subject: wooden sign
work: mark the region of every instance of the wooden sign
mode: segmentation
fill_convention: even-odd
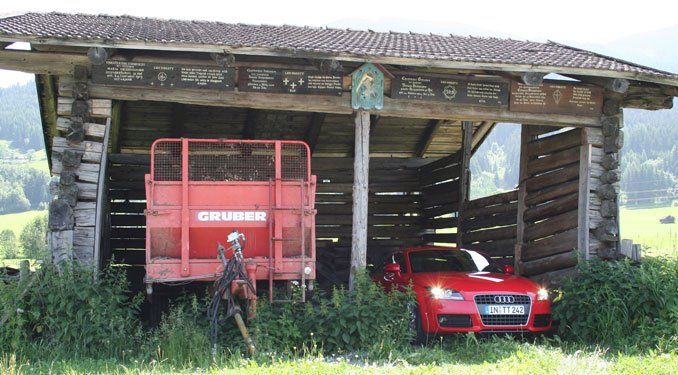
[[[399,75],[392,81],[391,90],[391,98],[438,101],[442,102],[495,107],[508,105],[509,87],[508,81],[497,79],[488,79],[457,76],[442,77],[419,75]]]
[[[371,63],[366,63],[352,73],[352,109],[383,109],[384,73],[378,67]]]
[[[107,60],[105,64],[98,66],[92,66],[92,82],[99,84],[134,86],[145,86],[171,88],[208,89],[229,90],[234,90],[235,68],[224,68],[213,66],[187,65],[126,61],[122,60]]]
[[[577,115],[600,115],[602,111],[603,99],[603,93],[601,88],[591,85],[575,84],[563,82],[546,82],[537,86],[530,86],[513,81],[511,85],[511,93],[509,110],[518,112],[539,113],[568,114]]]
[[[342,87],[343,76],[339,74],[325,74],[315,71],[294,70],[258,67],[239,67],[238,87],[239,91],[252,92],[301,94],[334,95],[341,96],[343,92]]]

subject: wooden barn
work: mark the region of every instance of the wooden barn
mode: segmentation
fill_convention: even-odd
[[[618,197],[620,148],[624,145],[622,108],[669,109],[678,93],[678,75],[556,43],[545,43],[500,39],[288,26],[252,25],[79,14],[29,13],[0,19],[0,68],[35,73],[45,139],[52,175],[60,177],[50,212],[49,243],[55,259],[72,259],[99,267],[111,261],[128,265],[133,282],[141,285],[145,258],[145,214],[144,173],[148,173],[150,143],[161,137],[306,140],[312,150],[312,173],[318,176],[316,234],[319,278],[332,283],[347,282],[350,272],[378,259],[391,250],[419,244],[444,243],[480,250],[515,265],[518,273],[544,281],[555,280],[589,258],[615,258],[619,247]],[[469,199],[470,159],[497,123],[522,124],[519,183],[515,190],[474,200]],[[30,42],[30,50],[16,48],[16,42]]]

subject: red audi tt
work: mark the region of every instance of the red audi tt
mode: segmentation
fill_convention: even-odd
[[[405,249],[390,256],[384,264],[377,268],[373,278],[388,290],[395,288],[401,289],[412,283],[418,304],[417,308],[413,308],[413,317],[412,324],[417,333],[417,340],[422,341],[432,335],[466,332],[511,333],[537,333],[551,330],[551,306],[547,290],[529,279],[513,275],[513,266],[500,267],[492,259],[481,253],[475,251],[445,247],[427,246]]]

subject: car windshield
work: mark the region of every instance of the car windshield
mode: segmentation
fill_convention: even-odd
[[[501,269],[487,257],[477,252],[468,250],[451,250],[447,251],[441,250],[429,250],[425,251],[418,251],[409,253],[410,262],[413,273],[428,272],[477,272],[481,271],[502,273]]]

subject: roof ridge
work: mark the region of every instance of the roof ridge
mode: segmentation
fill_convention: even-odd
[[[21,14],[17,14],[17,16],[26,15],[59,15],[70,16],[75,15],[91,17],[100,17],[123,18],[141,20],[174,21],[192,23],[200,23],[205,24],[210,23],[224,25],[233,25],[255,27],[288,27],[302,29],[324,29],[340,31],[373,33],[386,35],[393,34],[407,34],[415,36],[449,38],[460,38],[468,40],[478,39],[483,40],[508,40],[522,42],[537,43],[545,45],[548,43],[531,41],[526,39],[520,39],[504,38],[492,36],[481,36],[454,34],[440,34],[432,32],[399,31],[395,30],[383,31],[377,31],[366,28],[354,28],[348,27],[344,28],[340,27],[300,25],[280,24],[229,22],[215,20],[183,19],[169,18],[150,16],[138,16],[126,14],[117,15],[101,13],[99,14],[76,12],[78,13],[71,13],[55,11],[49,12],[28,12]]]
[[[593,55],[597,57],[608,59],[616,62],[633,66],[639,68],[651,70],[662,73],[670,75],[675,75],[676,73],[671,72],[659,69],[636,63],[626,60],[607,55],[593,51],[581,48],[572,46],[562,43],[548,40],[546,44],[549,44],[585,53]]]
[[[9,12],[0,14],[0,19],[7,19],[22,16],[29,14],[31,13],[29,12],[24,12],[18,11],[20,12]]]

